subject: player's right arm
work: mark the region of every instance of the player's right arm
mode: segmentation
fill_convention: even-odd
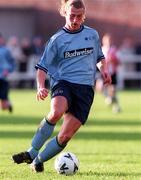
[[[47,77],[48,70],[50,69],[50,74],[54,74],[55,71],[56,73],[56,68],[55,70],[54,66],[56,59],[58,51],[57,47],[55,43],[55,38],[51,38],[46,45],[44,52],[40,60],[36,66],[35,67],[37,70],[37,75],[36,79],[37,85],[37,100],[44,100],[48,95],[49,90],[45,87],[45,81]]]
[[[37,92],[36,97],[38,101],[40,100],[44,100],[48,95],[49,90],[46,88],[45,89],[45,84],[46,76],[47,76],[46,72],[42,71],[44,70],[38,69],[37,70],[37,74],[36,78],[37,84]]]

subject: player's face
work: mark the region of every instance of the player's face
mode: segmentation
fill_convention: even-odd
[[[65,27],[71,31],[75,31],[79,29],[80,29],[80,27],[84,20],[85,14],[84,14],[85,12],[83,8],[80,8],[78,9],[70,6],[70,8],[69,6],[66,12],[65,19],[66,17],[66,23]]]

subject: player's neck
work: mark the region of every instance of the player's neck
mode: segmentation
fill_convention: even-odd
[[[70,32],[72,32],[72,33],[81,31],[83,29],[83,25],[82,24],[79,28],[75,29],[72,29],[65,25],[64,28],[65,29]]]

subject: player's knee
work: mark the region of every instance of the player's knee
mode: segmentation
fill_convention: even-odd
[[[58,110],[54,110],[49,113],[49,118],[52,123],[55,123],[62,117],[63,113]]]

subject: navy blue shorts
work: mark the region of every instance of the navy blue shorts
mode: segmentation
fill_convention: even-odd
[[[114,85],[117,85],[117,74],[115,73],[111,75],[112,83],[110,84]]]
[[[8,100],[8,95],[9,87],[9,83],[5,80],[0,79],[0,99],[3,100]]]
[[[56,96],[63,96],[67,99],[68,103],[68,109],[66,113],[69,112],[73,114],[82,124],[86,124],[85,123],[88,117],[91,106],[93,102],[94,96],[94,92],[92,87],[88,85],[82,85],[68,82],[68,81],[61,80],[57,85],[55,85],[51,91],[51,96],[52,98]]]

